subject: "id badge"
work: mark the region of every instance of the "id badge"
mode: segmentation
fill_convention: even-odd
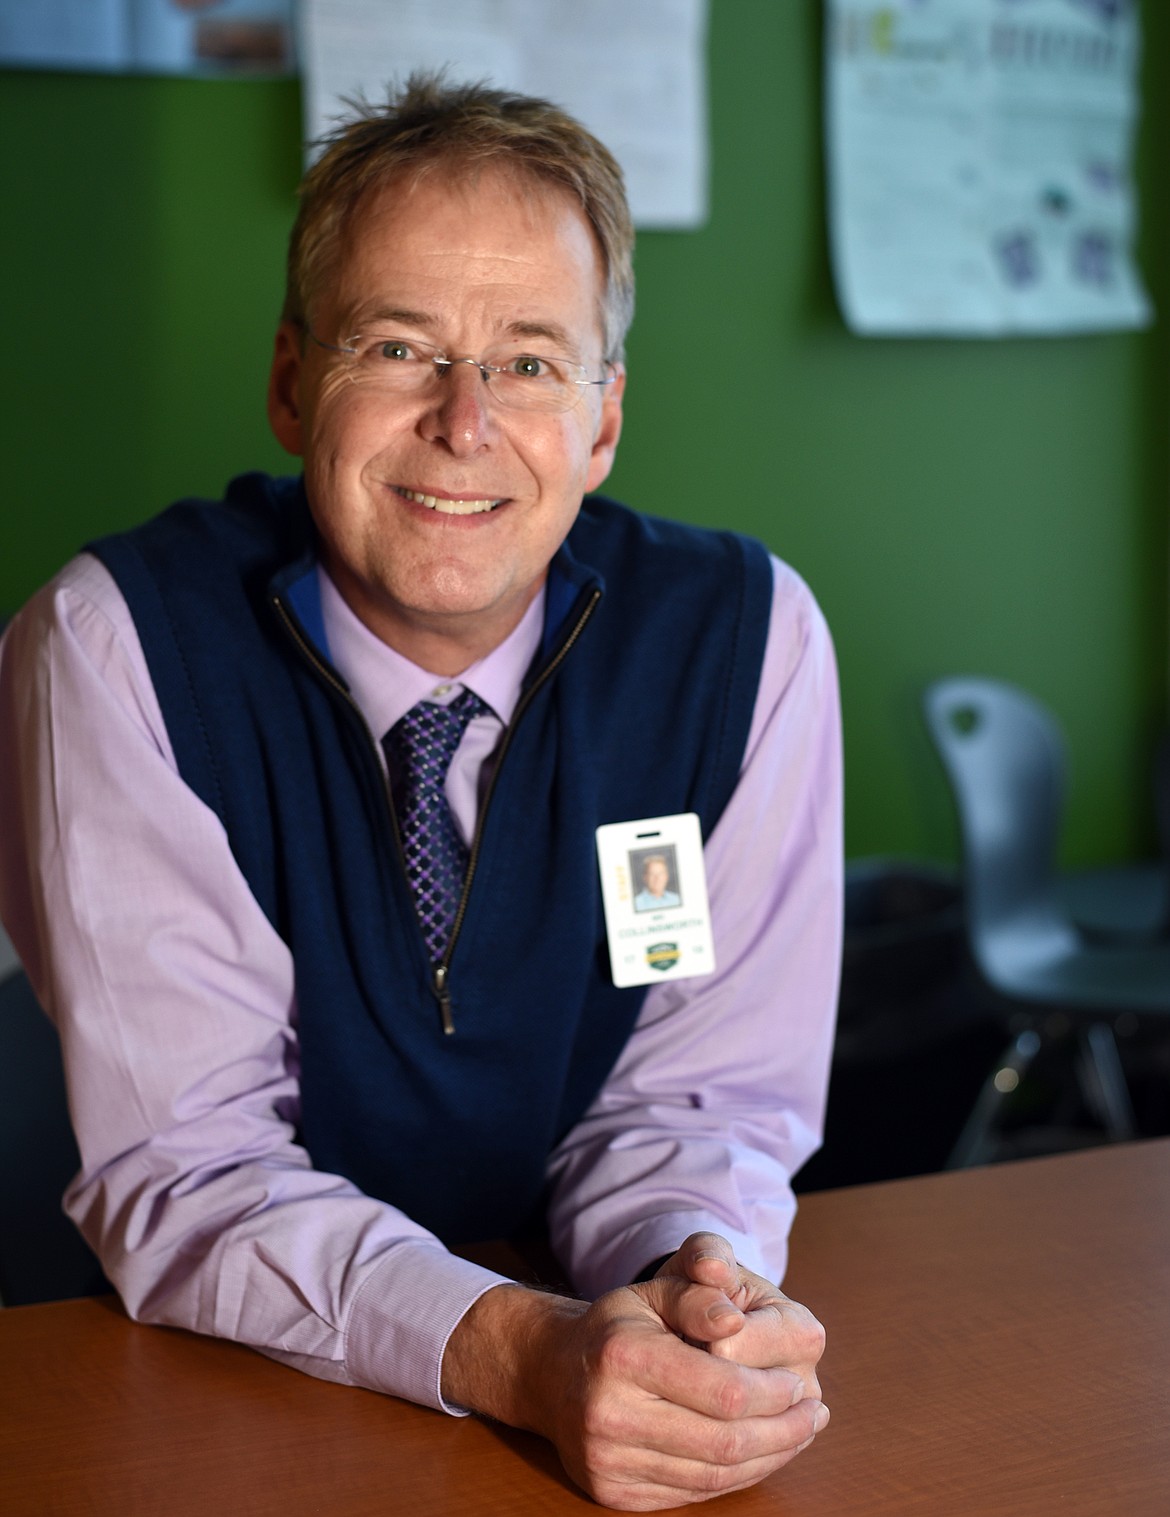
[[[614,985],[626,987],[710,974],[715,964],[699,819],[694,812],[600,826],[596,835],[608,944]]]

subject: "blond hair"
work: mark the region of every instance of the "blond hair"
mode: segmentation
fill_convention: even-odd
[[[606,148],[571,116],[544,100],[493,89],[482,83],[448,85],[441,74],[415,73],[397,95],[391,90],[384,106],[352,101],[354,115],[321,140],[323,151],[301,180],[299,210],[289,241],[284,318],[307,328],[310,301],[328,280],[340,261],[351,219],[366,191],[402,174],[415,181],[437,164],[472,173],[483,167],[504,168],[523,179],[550,182],[568,191],[580,206],[597,239],[605,275],[601,317],[606,361],[620,362],[634,306],[633,230],[620,167]]]

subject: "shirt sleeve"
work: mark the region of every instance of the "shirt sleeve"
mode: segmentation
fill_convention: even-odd
[[[442,1349],[466,1309],[504,1278],[449,1254],[432,1234],[340,1177],[315,1170],[295,1135],[299,1117],[298,1044],[292,956],[255,901],[234,860],[221,823],[180,779],[130,613],[110,576],[96,560],[84,555],[35,598],[8,630],[0,650],[0,913],[40,1000],[58,1028],[82,1166],[64,1201],[133,1317],[238,1340],[320,1377],[379,1390],[439,1408]]]
[[[709,976],[668,982],[649,989],[633,1034],[594,1103],[549,1161],[551,1241],[575,1285],[590,1297],[633,1280],[650,1261],[672,1253],[693,1230],[716,1230],[731,1241],[742,1264],[778,1282],[783,1278],[795,1202],[789,1180],[820,1144],[836,1013],[842,939],[843,873],[841,736],[835,662],[827,626],[807,587],[792,570],[773,559],[774,595],[759,689],[738,787],[704,847],[717,967]]]

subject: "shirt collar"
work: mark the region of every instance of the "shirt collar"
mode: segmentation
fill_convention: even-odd
[[[321,565],[317,567],[324,633],[332,662],[346,682],[372,733],[380,737],[422,699],[446,700],[462,689],[470,689],[491,707],[504,725],[511,720],[525,675],[540,646],[544,616],[545,588],[540,589],[513,632],[498,646],[455,678],[440,676],[419,667],[378,638],[353,612]]]

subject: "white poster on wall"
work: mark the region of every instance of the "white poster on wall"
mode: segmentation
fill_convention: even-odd
[[[473,0],[323,0],[302,0],[299,45],[304,84],[306,138],[316,140],[346,113],[345,98],[383,99],[388,81],[402,82],[412,70],[445,68],[451,80],[488,80],[498,87],[549,98],[579,119],[611,149],[623,168],[634,219],[641,228],[687,228],[701,225],[707,215],[707,160],[705,70],[706,0]]]
[[[1138,15],[1131,0],[826,0],[826,125],[830,237],[837,294],[847,323],[857,333],[990,336],[1014,333],[1066,333],[1142,326],[1151,319],[1150,306],[1132,257],[1136,212],[1129,160],[1137,117]]]

